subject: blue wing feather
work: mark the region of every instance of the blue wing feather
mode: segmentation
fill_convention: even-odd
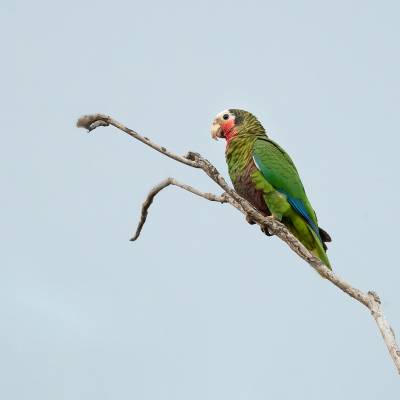
[[[318,227],[311,218],[306,209],[304,204],[300,199],[292,198],[285,193],[281,191],[283,193],[287,196],[287,200],[297,213],[301,215],[306,221],[319,238],[320,238],[319,229]]]

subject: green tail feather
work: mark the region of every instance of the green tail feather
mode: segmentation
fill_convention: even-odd
[[[329,260],[325,251],[322,243],[320,239],[313,230],[309,226],[309,230],[313,236],[316,247],[311,251],[313,255],[314,255],[320,259],[331,271],[333,269],[332,268]]]
[[[296,238],[316,257],[320,259],[329,269],[332,269],[328,258],[324,249],[322,240],[321,239],[307,222],[300,216],[291,208],[290,209],[283,218],[282,221]]]

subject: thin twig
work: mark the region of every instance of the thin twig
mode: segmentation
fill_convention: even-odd
[[[158,184],[151,189],[142,205],[141,215],[140,220],[137,227],[135,235],[129,241],[134,241],[138,239],[145,223],[148,215],[148,210],[152,203],[155,197],[160,191],[169,186],[172,185],[179,187],[191,193],[204,198],[210,201],[218,202],[223,203],[227,202],[226,196],[223,194],[219,196],[209,193],[202,192],[188,185],[181,183],[173,178],[169,177]]]
[[[146,220],[148,210],[154,198],[161,190],[170,185],[174,185],[211,201],[227,202],[244,214],[247,218],[281,239],[298,255],[320,274],[344,292],[358,301],[369,309],[378,327],[399,374],[400,374],[400,351],[395,339],[394,333],[383,313],[380,300],[377,294],[373,292],[365,293],[354,287],[330,270],[317,258],[311,254],[283,224],[271,217],[266,217],[259,212],[246,200],[240,196],[232,189],[214,166],[207,160],[196,153],[190,152],[185,156],[180,156],[153,142],[108,116],[100,114],[82,116],[77,122],[77,126],[86,128],[90,131],[100,126],[112,125],[170,158],[192,167],[201,169],[226,192],[221,196],[203,193],[194,188],[176,181],[172,178],[168,178],[152,189],[143,204],[140,222],[133,240],[137,239]]]
[[[92,115],[86,115],[81,117],[77,122],[77,127],[87,128],[89,132],[95,129],[100,126],[107,126],[111,125],[126,133],[132,137],[138,140],[154,149],[159,152],[177,161],[195,168],[199,168],[196,163],[187,159],[186,157],[180,156],[155,143],[148,138],[140,135],[136,132],[120,123],[109,116],[102,114],[96,114]]]

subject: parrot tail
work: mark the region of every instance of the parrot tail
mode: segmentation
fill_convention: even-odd
[[[294,211],[292,211],[292,214],[287,217],[283,219],[283,222],[288,228],[291,232],[313,255],[319,259],[330,269],[332,269],[324,248],[324,242],[312,227],[300,216]]]
[[[329,260],[325,251],[325,247],[323,242],[316,234],[310,226],[309,230],[314,238],[315,248],[311,251],[313,255],[320,259],[331,271],[333,269],[332,268]]]

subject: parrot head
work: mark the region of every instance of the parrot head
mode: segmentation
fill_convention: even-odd
[[[213,121],[211,129],[211,135],[213,139],[224,138],[229,143],[234,137],[242,135],[254,135],[265,134],[265,130],[262,125],[254,115],[247,111],[238,109],[227,109],[217,114]]]

